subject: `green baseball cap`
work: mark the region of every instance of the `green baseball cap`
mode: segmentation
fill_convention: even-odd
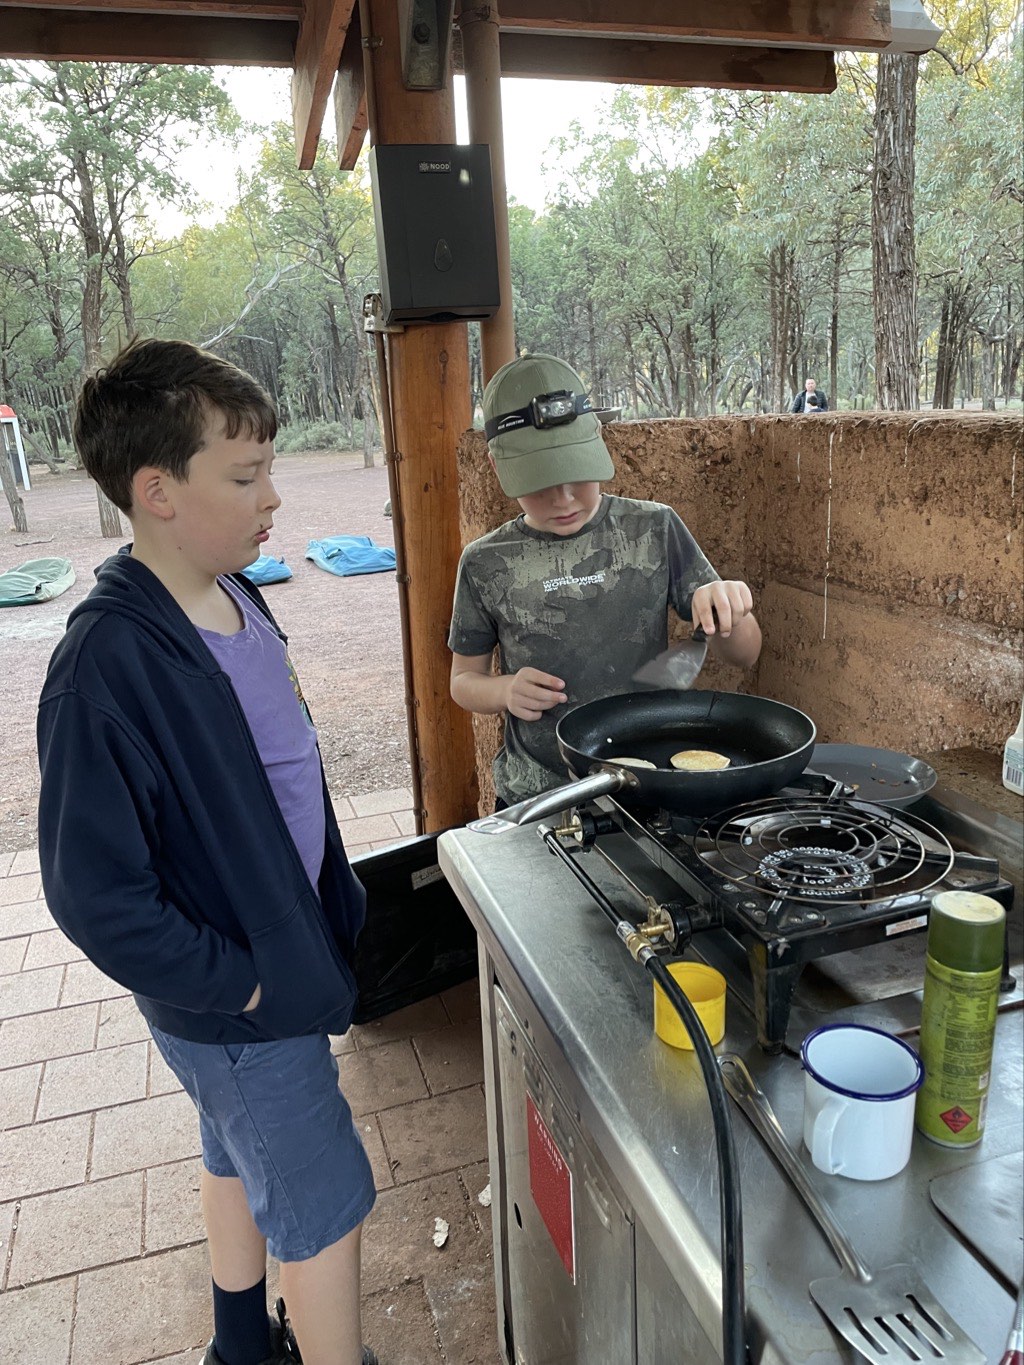
[[[546,354],[527,354],[501,367],[490,380],[483,395],[483,408],[488,444],[503,492],[514,499],[565,483],[603,481],[614,477],[614,465],[600,433],[601,422],[590,407],[586,387],[577,373],[564,361]]]

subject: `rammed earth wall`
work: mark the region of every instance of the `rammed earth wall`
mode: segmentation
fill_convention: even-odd
[[[1024,427],[1019,416],[947,412],[908,414],[861,413],[621,423],[604,428],[617,473],[607,491],[664,502],[676,508],[723,577],[747,578],[765,636],[761,661],[750,676],[711,664],[701,677],[706,685],[776,697],[811,714],[822,740],[864,743],[924,754],[946,749],[976,749],[997,754],[1018,719],[1023,685],[1022,512],[1024,505]],[[458,448],[464,543],[514,515],[487,462],[483,435],[468,431]],[[478,722],[478,759],[483,789],[498,733],[495,721]]]

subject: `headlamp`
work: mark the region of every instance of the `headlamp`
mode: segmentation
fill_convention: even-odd
[[[570,390],[559,390],[535,396],[525,407],[489,419],[485,424],[485,434],[488,441],[498,435],[530,425],[538,429],[545,429],[573,422],[579,414],[594,411],[589,396],[584,394],[577,394]]]

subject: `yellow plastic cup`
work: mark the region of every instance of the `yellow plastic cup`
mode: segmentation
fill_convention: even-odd
[[[719,1044],[725,1034],[726,981],[719,972],[705,965],[691,962],[666,963],[669,972],[693,1005],[713,1045]],[[693,1050],[693,1044],[682,1019],[657,981],[654,981],[654,1023],[657,1036],[670,1045],[679,1049]]]

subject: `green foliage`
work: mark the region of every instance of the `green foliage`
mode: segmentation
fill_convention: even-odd
[[[280,429],[275,444],[275,449],[282,454],[318,451],[344,451],[352,448],[349,434],[340,423],[321,421],[307,423],[294,423]]]
[[[262,381],[282,411],[281,451],[372,446],[379,396],[362,319],[362,298],[379,284],[366,168],[343,174],[326,139],[310,172],[297,170],[290,127],[270,128],[216,222],[202,221],[177,173],[177,153],[186,139],[234,136],[238,119],[209,73],[186,68],[0,63],[0,390],[54,452],[70,439],[69,413],[79,373],[118,345],[128,331],[188,338],[236,361]],[[581,370],[597,399],[634,417],[778,409],[811,373],[836,407],[872,403],[874,350],[870,224],[874,58],[846,55],[839,62],[839,88],[830,96],[628,89],[607,100],[597,128],[576,126],[552,145],[548,160],[558,173],[544,212],[510,204],[513,305],[519,347],[561,353]],[[1022,49],[1013,0],[933,0],[932,13],[945,30],[939,50],[922,61],[918,98],[916,207],[920,349],[930,376],[937,360],[948,367],[946,397],[1019,391],[1024,308],[1022,230]],[[163,239],[153,230],[153,209],[161,202],[183,207],[194,219],[176,238]]]

